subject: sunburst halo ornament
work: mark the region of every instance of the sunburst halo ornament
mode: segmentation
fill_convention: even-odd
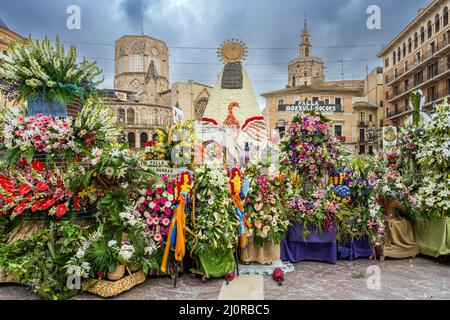
[[[235,39],[230,39],[232,40],[227,40],[222,43],[219,47],[217,52],[220,59],[223,63],[237,63],[241,62],[246,59],[248,51],[245,43],[239,40]]]

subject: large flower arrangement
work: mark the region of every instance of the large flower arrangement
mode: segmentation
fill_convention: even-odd
[[[106,213],[112,210],[121,210],[129,201],[137,196],[141,190],[145,188],[149,180],[155,176],[154,172],[147,167],[145,161],[137,154],[131,152],[126,145],[119,145],[116,143],[105,149],[94,148],[91,152],[85,152],[86,156],[73,163],[69,171],[71,184],[73,190],[81,188],[80,192],[84,198],[88,198],[99,199],[98,207]]]
[[[252,239],[257,246],[262,246],[266,243],[278,244],[282,241],[285,234],[290,223],[285,211],[281,197],[281,182],[280,178],[273,175],[266,174],[264,170],[269,165],[259,164],[252,164],[246,171],[246,178],[249,179],[249,188],[246,200],[246,209],[250,216],[253,225],[252,234]]]
[[[68,176],[65,172],[65,168],[45,168],[41,161],[37,160],[30,165],[25,162],[10,169],[6,175],[0,175],[0,213],[8,215],[12,219],[26,212],[37,218],[43,217],[42,213],[59,218],[65,216],[68,211],[77,212],[82,211],[82,201],[72,193],[68,185]]]
[[[51,162],[51,158],[60,161],[64,159],[72,160],[81,154],[97,147],[102,148],[117,140],[121,131],[116,125],[116,118],[100,100],[93,98],[89,98],[74,121],[70,118],[51,117],[40,114],[35,116],[27,117],[24,108],[4,108],[0,116],[0,131],[3,135],[4,143],[0,147],[0,151],[4,151],[3,158],[10,166],[24,156],[29,161],[37,154],[47,154],[46,162]]]
[[[330,120],[323,116],[313,113],[309,114],[301,113],[294,118],[287,136],[282,143],[282,162],[285,172],[295,171],[291,176],[292,188],[289,198],[288,208],[290,219],[308,225],[313,225],[319,230],[326,230],[331,231],[334,227],[336,222],[340,224],[347,213],[333,197],[333,188],[327,185],[328,172],[337,166],[338,162],[343,158],[343,148],[330,133]]]
[[[174,195],[175,179],[170,179],[166,176],[162,176],[160,180],[152,179],[148,188],[140,196],[137,202],[138,206],[138,210],[142,217],[145,219],[146,225],[145,229],[149,236],[153,238],[162,247],[164,247],[167,241],[173,208],[176,202]]]
[[[196,237],[189,238],[189,247],[197,252],[211,249],[223,252],[233,248],[237,240],[237,218],[233,209],[228,179],[226,170],[221,163],[216,160],[212,160],[201,165],[195,171],[196,180],[194,193],[196,197],[195,208],[195,222],[192,226],[192,230]]]
[[[190,120],[185,122],[178,121],[176,125],[171,128],[169,141],[170,145],[170,150],[171,160],[175,166],[188,166],[192,164],[194,159],[194,146],[199,142],[198,138],[196,134],[195,125],[195,121]]]
[[[119,265],[126,264],[137,266],[146,273],[151,269],[157,268],[158,263],[154,256],[157,250],[158,245],[148,234],[145,229],[146,225],[138,210],[132,206],[126,207],[119,213],[115,212],[107,223],[99,225],[98,229],[88,237],[84,241],[70,261],[68,261],[66,266],[68,275],[74,275],[86,278],[91,277],[100,279],[105,278],[107,272],[115,270]]]
[[[396,150],[385,153],[381,152],[378,155],[378,159],[379,163],[377,167],[379,179],[377,187],[379,197],[383,199],[393,199],[401,202],[408,210],[409,215],[413,220],[416,211],[415,208],[417,200],[413,193],[405,182],[403,177],[400,173],[398,167],[398,160],[400,153]]]
[[[345,210],[345,207],[333,198],[333,189],[331,185],[325,188],[317,188],[310,194],[305,196],[295,195],[292,197],[288,204],[288,213],[291,220],[301,222],[306,226],[311,225],[320,230],[332,231],[342,223],[349,212]],[[308,231],[305,228],[306,236]]]
[[[102,100],[90,97],[85,103],[82,109],[76,118],[73,125],[73,129],[78,145],[78,149],[83,150],[89,150],[95,147],[103,148],[116,141],[121,133],[121,129],[117,124],[117,118],[108,106],[106,106]]]
[[[435,111],[430,120],[424,126],[424,133],[423,138],[420,142],[417,156],[419,164],[425,171],[425,176],[417,194],[419,207],[421,208],[420,220],[431,219],[438,217],[450,216],[450,117],[450,105],[445,104],[435,106]]]
[[[328,170],[336,165],[339,153],[339,145],[334,136],[330,134],[330,120],[321,115],[301,113],[300,115],[295,116],[289,129],[287,137],[282,143],[282,151],[285,155],[281,162],[295,171],[301,176],[313,181],[319,180],[327,174]]]
[[[156,128],[155,132],[156,136],[156,140],[149,140],[146,144],[144,152],[146,157],[151,160],[169,160],[168,153],[169,147],[167,139],[167,132]]]
[[[24,101],[30,97],[34,99],[39,97],[43,92],[48,102],[53,102],[68,103],[76,96],[83,98],[88,96],[95,87],[104,80],[95,80],[101,73],[94,63],[88,62],[84,57],[81,63],[77,63],[77,55],[75,47],[72,45],[66,53],[58,38],[53,48],[48,38],[41,42],[30,38],[27,44],[20,42],[13,43],[8,50],[10,59],[4,62],[0,67],[0,90],[8,96],[14,98],[18,96],[20,100]]]
[[[145,150],[145,154],[148,159],[167,160],[171,161],[172,165],[179,166],[188,166],[193,163],[194,149],[195,145],[199,142],[195,130],[195,121],[188,121],[184,122],[178,121],[176,124],[164,130],[155,130],[156,136],[155,142],[154,140],[147,142]]]
[[[352,202],[348,206],[352,213],[346,220],[348,226],[349,236],[358,238],[362,236],[367,236],[370,240],[373,246],[377,247],[383,244],[385,235],[382,202],[379,197],[379,185],[380,181],[379,174],[379,164],[375,158],[370,156],[357,156],[349,164],[350,169],[346,170],[346,179],[348,184],[352,191]]]
[[[4,140],[4,144],[1,148],[5,151],[4,158],[9,164],[15,163],[21,156],[24,156],[30,161],[36,153],[51,153],[59,151],[63,153],[67,151],[74,151],[76,148],[72,125],[72,120],[69,118],[55,118],[39,114],[35,116],[27,117],[24,116],[24,110],[20,109],[10,110],[5,109],[2,114],[1,124]]]

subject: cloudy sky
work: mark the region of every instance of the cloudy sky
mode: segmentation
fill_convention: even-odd
[[[165,41],[169,47],[170,59],[170,82],[193,80],[202,83],[213,85],[221,66],[216,54],[216,49],[223,40],[234,38],[244,41],[250,49],[245,64],[261,106],[265,104],[264,99],[258,96],[264,92],[284,88],[287,82],[287,62],[298,55],[298,45],[306,14],[313,47],[313,54],[322,57],[326,64],[326,75],[328,80],[341,80],[342,65],[339,61],[344,60],[344,79],[362,79],[366,74],[366,66],[371,70],[382,63],[375,54],[415,17],[419,8],[427,6],[432,0],[217,0],[13,0],[0,0],[0,16],[11,29],[25,36],[42,38],[46,35],[54,39],[57,34],[65,44],[76,44],[80,56],[84,56],[97,61],[104,74],[105,80],[103,87],[111,88],[113,83],[114,61],[114,41],[125,34],[141,34],[141,17],[142,15],[144,33]],[[65,11],[69,5],[78,5],[81,10],[81,30],[70,30],[65,26],[68,15]],[[366,21],[369,16],[366,12],[368,5],[378,5],[381,9],[381,30],[369,30],[366,26]]]

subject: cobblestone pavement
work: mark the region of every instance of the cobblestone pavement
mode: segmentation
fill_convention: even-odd
[[[268,276],[263,277],[264,299],[416,299],[450,299],[450,262],[422,257],[412,259],[395,260],[391,259],[380,262],[370,260],[340,261],[335,265],[312,262],[303,262],[295,265],[295,271],[285,274],[285,285],[279,286]],[[173,288],[173,281],[169,278],[150,278],[143,284],[115,298],[116,299],[182,299],[195,300],[218,299],[224,281],[220,279],[214,279],[204,283],[197,279],[192,279],[189,274],[184,274],[178,281],[177,288]],[[23,287],[11,285],[0,285],[0,299],[38,299],[38,297]],[[367,288],[367,282],[370,275],[366,273],[368,267],[373,265],[380,267],[381,283],[381,288],[377,290]],[[73,299],[99,299],[98,297],[88,294],[82,294]]]

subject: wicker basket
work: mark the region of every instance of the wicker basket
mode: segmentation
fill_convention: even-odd
[[[107,278],[112,281],[117,281],[123,278],[125,274],[125,265],[118,265],[115,270],[107,273]]]
[[[73,117],[74,119],[81,110],[83,106],[82,101],[77,97],[73,97],[71,102],[68,104],[67,105],[67,115]]]
[[[34,235],[35,235],[43,230],[47,227],[47,221],[29,221],[23,220],[9,233],[8,237],[7,244],[11,244],[17,241],[22,240],[26,240],[30,239]]]
[[[117,281],[113,281],[93,279],[88,279],[83,281],[82,285],[82,289],[87,292],[92,293],[105,298],[114,297],[124,292],[129,290],[134,287],[145,282],[146,278],[145,274],[141,271],[133,273]]]
[[[15,277],[8,275],[7,271],[3,269],[0,269],[0,284],[19,284],[22,283],[15,278]]]
[[[138,266],[134,264],[127,264],[127,268],[131,271],[129,272],[135,272],[139,271],[139,266]]]

